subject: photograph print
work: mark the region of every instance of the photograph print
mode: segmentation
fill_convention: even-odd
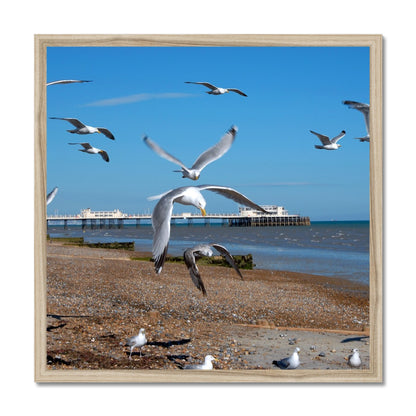
[[[381,54],[380,36],[330,38],[326,43],[315,35],[286,43],[277,36],[245,43],[216,39],[193,43],[192,35],[168,44],[156,37],[153,43],[122,36],[117,44],[97,38],[38,35],[36,84],[37,104],[37,186],[35,211],[39,242],[36,248],[36,381],[154,382],[350,382],[381,381],[381,276],[374,253],[381,243],[380,197],[374,185],[382,173],[375,153],[381,146],[381,111],[377,54]]]

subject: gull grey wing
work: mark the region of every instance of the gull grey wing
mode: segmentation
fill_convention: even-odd
[[[190,274],[192,280],[194,284],[198,289],[202,291],[203,295],[206,296],[206,290],[200,275],[196,262],[194,254],[194,249],[191,248],[184,251],[184,260]]]
[[[152,251],[155,264],[155,271],[159,274],[161,271],[165,261],[167,252],[170,234],[170,221],[173,209],[173,199],[172,194],[176,196],[176,189],[161,198],[156,205],[152,213],[152,226],[154,231]]]
[[[189,171],[188,170],[184,164],[179,160],[164,150],[147,136],[146,135],[143,139],[143,140],[147,146],[160,156],[165,159],[174,163],[180,166],[187,171]]]
[[[332,144],[328,136],[322,135],[311,130],[309,131],[314,134],[319,138],[323,145],[327,145]]]
[[[52,201],[56,195],[58,191],[58,187],[56,187],[47,195],[46,200],[47,205],[52,202]]]
[[[331,139],[331,143],[335,144],[338,141],[343,137],[344,137],[346,133],[344,129],[340,134]]]
[[[247,95],[240,90],[239,89],[231,88],[226,88],[230,91],[235,92],[243,96],[247,97]]]
[[[71,145],[76,145],[78,144],[82,146],[86,149],[89,150],[87,149],[92,149],[92,146],[88,143],[70,142],[72,143],[67,143]]]
[[[222,246],[217,244],[211,244],[216,250],[226,258],[227,262],[231,265],[241,278],[243,280],[244,280],[242,275],[234,259],[225,247]]]
[[[201,190],[209,190],[215,192],[235,201],[236,202],[260,211],[264,213],[268,213],[268,212],[242,194],[235,190],[231,188],[222,186],[212,185],[201,185],[197,187]]]
[[[61,84],[78,83],[93,82],[89,80],[59,80],[57,81],[53,81],[46,84],[48,86],[50,85]]]
[[[86,127],[84,124],[77,119],[73,118],[66,118],[50,117],[50,119],[54,119],[63,120],[70,122],[71,124],[77,128],[82,129],[80,128]]]
[[[207,82],[191,82],[188,81],[184,83],[196,84],[203,85],[210,89],[215,90],[213,89],[217,89],[217,87]]]
[[[102,150],[100,150],[99,153],[103,159],[107,162],[109,162],[109,157],[106,151]]]
[[[357,102],[355,101],[347,100],[342,102],[344,103],[342,104],[349,106],[349,108],[356,109],[363,112],[368,112],[370,107],[368,104],[364,103]]]
[[[287,369],[289,366],[290,365],[289,358],[285,358],[281,360],[276,362],[276,364],[279,368],[283,369]]]
[[[115,138],[111,132],[107,129],[106,128],[98,127],[97,129],[103,134],[110,139],[115,140]]]
[[[363,113],[365,120],[366,125],[367,133],[369,133],[369,114],[370,106],[367,104],[354,101],[350,101],[346,100],[348,101],[343,101],[343,104],[347,105],[350,109],[355,109]]]
[[[236,126],[232,126],[227,132],[220,140],[218,143],[201,154],[197,159],[193,165],[191,169],[201,170],[210,163],[218,159],[226,153],[230,148],[235,138],[236,134],[238,130]]]

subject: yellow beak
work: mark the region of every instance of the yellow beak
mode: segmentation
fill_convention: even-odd
[[[204,216],[208,215],[206,213],[206,212],[204,208],[200,208],[201,214]]]

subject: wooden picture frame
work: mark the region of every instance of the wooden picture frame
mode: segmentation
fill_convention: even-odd
[[[383,381],[383,241],[383,149],[382,66],[382,44],[383,40],[381,35],[35,35],[35,295],[35,382],[61,382],[174,383],[293,383],[301,382],[330,383],[379,383]],[[272,371],[268,370],[219,370],[208,372],[184,372],[153,370],[48,370],[46,362],[46,307],[47,299],[46,272],[47,268],[46,239],[46,206],[45,202],[46,188],[46,62],[47,48],[60,46],[145,46],[149,47],[168,46],[220,46],[267,46],[271,47],[298,46],[333,46],[340,47],[347,46],[368,47],[370,52],[370,134],[372,139],[370,149],[370,285],[369,293],[370,313],[370,360],[369,369]]]

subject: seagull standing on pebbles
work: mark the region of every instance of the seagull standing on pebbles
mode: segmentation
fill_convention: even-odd
[[[300,348],[296,347],[292,355],[279,361],[273,361],[273,363],[277,366],[282,369],[296,369],[300,364],[299,356],[298,354],[300,350]]]
[[[145,144],[163,158],[178,165],[183,169],[174,172],[181,172],[184,178],[186,177],[193,180],[198,180],[200,176],[201,171],[209,164],[223,156],[230,148],[234,140],[238,130],[236,126],[232,126],[216,145],[215,145],[204,152],[198,157],[191,168],[187,168],[181,161],[168,153],[160,147],[147,136],[143,138]]]
[[[107,162],[109,162],[109,157],[106,151],[96,148],[92,146],[88,143],[69,143],[67,144],[73,145],[80,144],[85,149],[79,149],[79,151],[85,152],[91,154],[100,154],[103,159]]]
[[[354,354],[349,355],[348,358],[348,364],[352,367],[358,367],[361,365],[361,361],[358,349],[353,349],[352,352]]]
[[[203,364],[191,365],[187,365],[182,369],[189,370],[212,370],[213,368],[212,360],[213,361],[219,361],[211,355],[207,355],[205,358],[204,362]]]
[[[188,248],[184,253],[184,260],[187,267],[190,273],[193,282],[198,289],[202,291],[203,295],[206,296],[206,291],[197,266],[196,263],[196,259],[205,256],[210,257],[213,255],[213,251],[211,247],[216,249],[227,261],[236,271],[239,276],[243,279],[243,277],[238,267],[233,258],[226,248],[218,244],[212,244],[208,245],[198,245],[192,248]]]
[[[154,231],[152,252],[155,263],[155,270],[158,275],[161,272],[166,258],[170,235],[170,224],[174,203],[180,203],[184,205],[192,205],[199,209],[202,215],[206,216],[205,206],[206,202],[200,191],[208,190],[222,195],[242,205],[247,206],[264,213],[268,213],[267,211],[237,191],[229,187],[213,185],[201,185],[195,187],[189,186],[177,188],[160,195],[148,198],[148,200],[160,199],[156,205],[152,213],[152,226]]]
[[[319,138],[322,143],[322,145],[315,145],[315,148],[318,149],[333,150],[337,150],[337,149],[342,146],[336,143],[341,139],[341,138],[345,136],[346,133],[344,129],[341,133],[330,140],[328,136],[322,135],[311,130],[309,131],[314,134]]]
[[[343,104],[348,106],[349,108],[359,110],[364,116],[367,134],[367,136],[361,137],[356,139],[360,140],[360,142],[368,142],[370,141],[369,130],[369,116],[370,106],[367,104],[354,101],[350,101],[346,100],[348,101],[343,101]]]
[[[115,139],[113,135],[108,129],[100,127],[94,127],[86,125],[77,119],[73,118],[68,118],[50,117],[50,119],[64,120],[69,122],[76,128],[72,130],[66,130],[69,132],[75,134],[86,134],[101,133],[105,135],[107,137],[112,140],[116,140]]]
[[[140,348],[140,356],[142,356],[141,351],[142,347],[147,343],[147,340],[145,334],[145,329],[141,328],[138,335],[130,338],[127,340],[127,344],[130,348],[130,352],[129,359],[131,359],[132,354],[133,350],[136,346]]]
[[[184,83],[197,84],[203,85],[206,87],[210,89],[210,91],[207,91],[207,94],[215,95],[219,95],[230,92],[234,92],[246,97],[248,96],[240,90],[239,89],[231,88],[223,88],[217,87],[207,82],[190,82],[188,81]]]

